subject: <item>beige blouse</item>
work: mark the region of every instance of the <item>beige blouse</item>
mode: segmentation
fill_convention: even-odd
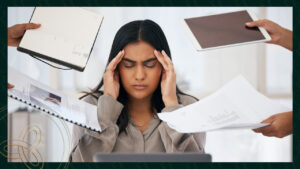
[[[76,125],[74,125],[73,132],[73,149],[70,155],[70,161],[92,161],[94,155],[98,152],[143,152],[147,153],[154,152],[165,152],[169,153],[174,152],[197,152],[204,153],[205,133],[190,134],[184,133],[180,133],[169,127],[167,123],[162,121],[155,115],[148,126],[146,130],[142,133],[132,120],[130,119],[125,133],[124,131],[119,134],[119,129],[116,122],[121,112],[123,105],[112,97],[104,94],[98,100],[90,96],[86,97],[85,101],[98,106],[98,119],[102,132],[100,133],[89,130]],[[196,101],[194,98],[184,95],[180,95],[181,104],[174,105],[164,108],[161,113],[175,110]]]

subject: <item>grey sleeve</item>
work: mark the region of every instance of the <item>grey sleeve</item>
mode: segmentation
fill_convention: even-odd
[[[117,138],[119,133],[119,129],[116,123],[119,116],[124,106],[112,97],[108,95],[104,94],[98,99],[97,103],[97,107],[98,119],[101,129],[101,133],[96,132],[74,125],[73,134],[73,150],[71,154],[71,161],[92,161],[93,155],[97,152],[111,152],[113,149]]]
[[[187,133],[180,133],[173,129],[169,127],[167,123],[166,122],[162,122],[162,123],[159,127],[159,131],[161,135],[162,140],[165,146],[166,152],[200,152],[204,153],[205,138],[206,134],[204,133],[197,133],[193,134]],[[166,112],[170,112],[183,107],[194,102],[196,102],[196,100],[191,97],[185,95],[182,99],[182,104],[173,105],[168,107],[164,108],[161,113]]]

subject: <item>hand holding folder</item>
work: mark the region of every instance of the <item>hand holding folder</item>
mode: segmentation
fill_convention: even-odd
[[[27,30],[24,35],[17,49],[30,55],[56,63],[71,68],[81,71],[84,70],[89,58],[103,19],[103,15],[88,10],[83,8],[75,7],[36,7],[29,22],[32,23],[39,23],[43,25],[40,29],[32,30]]]
[[[24,24],[19,24],[12,26],[8,28],[8,46],[18,46],[26,30],[32,29],[36,29],[40,27],[42,25],[40,24],[30,23],[26,23]]]

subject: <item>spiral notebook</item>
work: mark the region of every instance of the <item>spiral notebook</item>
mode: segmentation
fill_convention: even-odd
[[[14,88],[8,90],[8,97],[12,98],[16,100],[24,103],[34,108],[66,121],[97,132],[101,132],[101,128],[98,121],[97,110],[97,106],[90,104],[86,102],[69,96],[59,91],[49,87],[25,75],[10,67],[8,67],[8,83],[13,84]]]

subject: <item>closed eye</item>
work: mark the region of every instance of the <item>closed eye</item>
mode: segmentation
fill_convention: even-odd
[[[124,67],[127,68],[131,68],[135,66],[135,63],[128,63],[124,62]]]
[[[149,68],[151,68],[155,67],[155,66],[157,62],[157,60],[154,60],[144,63],[144,67],[145,66]]]
[[[126,58],[123,58],[123,61],[122,61],[125,68],[131,68],[135,66],[136,62]]]
[[[155,67],[156,63],[157,63],[157,59],[155,58],[151,58],[143,62],[144,66],[149,67],[147,68],[151,68]]]

